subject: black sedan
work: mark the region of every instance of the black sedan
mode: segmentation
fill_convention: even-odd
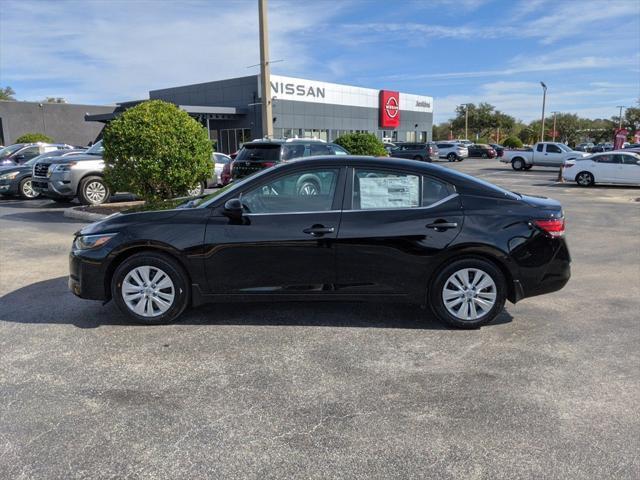
[[[311,158],[283,163],[241,180],[217,193],[166,210],[118,214],[77,232],[70,255],[70,290],[82,298],[106,301],[112,299],[134,321],[155,324],[176,320],[188,306],[211,302],[280,300],[383,301],[407,302],[430,307],[437,318],[453,326],[467,328],[486,324],[502,311],[506,299],[512,302],[561,289],[570,278],[570,256],[564,237],[563,207],[555,200],[517,194],[453,170],[414,160],[345,156]],[[311,182],[319,187],[310,191]]]
[[[35,157],[23,164],[6,166],[0,166],[0,195],[5,196],[18,196],[24,199],[32,199],[37,198],[40,194],[33,189],[31,181],[33,165],[37,162],[46,158],[72,155],[82,153],[84,149],[73,150],[67,149],[56,150],[45,153]]]

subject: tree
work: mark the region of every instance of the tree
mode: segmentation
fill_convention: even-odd
[[[15,143],[34,143],[38,142],[53,143],[54,140],[50,137],[42,133],[27,133],[22,135],[15,140]]]
[[[503,146],[509,148],[521,148],[523,147],[523,143],[518,137],[512,136],[510,137],[509,137],[503,142]]]
[[[126,191],[136,194],[148,202],[153,203],[185,194],[190,189],[211,175],[212,167],[211,163],[212,147],[205,128],[198,122],[173,104],[158,100],[152,100],[141,103],[126,111],[105,128],[103,144],[104,145],[105,179],[112,191]]]
[[[374,135],[370,133],[348,133],[337,138],[334,143],[338,144],[347,150],[350,154],[355,155],[380,156],[387,156],[387,152],[384,147],[384,144]]]
[[[15,101],[15,91],[9,86],[5,87],[0,87],[0,101],[4,100],[7,101]]]
[[[581,124],[579,117],[575,114],[564,113],[556,114],[556,132],[557,130],[556,141],[574,145],[579,142],[580,138]],[[553,128],[553,122],[552,120],[546,124],[550,124],[552,130]],[[553,138],[553,133],[550,131],[549,139]]]
[[[458,106],[456,109],[456,118],[451,121],[452,129],[457,132],[464,132],[465,128],[465,117],[468,109],[468,130],[472,138],[487,137],[497,138],[497,129],[501,128],[501,137],[510,134],[516,123],[514,118],[499,111],[492,105],[485,102],[481,102],[477,106],[472,103],[465,105]]]

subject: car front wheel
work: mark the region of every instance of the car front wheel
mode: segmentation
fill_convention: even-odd
[[[95,176],[91,176],[85,178],[81,181],[78,196],[81,203],[85,205],[99,205],[105,203],[107,203],[110,198],[110,192],[108,187],[102,177]]]
[[[178,318],[188,306],[189,296],[189,285],[188,278],[182,267],[173,259],[162,254],[151,252],[143,252],[131,256],[118,266],[112,278],[111,285],[112,297],[121,311],[138,323],[151,324],[163,324],[172,322]]]
[[[456,161],[457,157],[455,153],[451,153],[449,154],[448,154],[446,158],[447,158],[449,162],[453,162]]]
[[[19,192],[21,197],[25,199],[34,199],[40,196],[40,193],[35,191],[32,185],[32,181],[31,177],[27,177],[20,182],[19,187]]]
[[[588,187],[594,185],[595,181],[593,175],[589,172],[584,171],[577,174],[576,179],[575,179],[578,185],[584,187]]]
[[[459,328],[476,328],[488,324],[503,310],[506,298],[506,284],[504,276],[498,268],[491,262],[477,258],[468,258],[460,260],[453,261],[440,271],[433,283],[430,296],[432,309],[437,318],[451,326]]]

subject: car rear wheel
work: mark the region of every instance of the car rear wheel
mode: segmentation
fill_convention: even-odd
[[[34,199],[40,196],[40,193],[35,191],[32,185],[32,181],[31,177],[27,177],[20,182],[19,187],[19,192],[21,197],[25,199]]]
[[[200,182],[197,186],[195,186],[187,191],[187,196],[192,197],[196,197],[201,195],[204,193],[205,187],[204,182]]]
[[[506,298],[506,282],[503,274],[493,263],[479,258],[467,258],[452,262],[440,271],[433,283],[430,296],[432,309],[437,318],[451,326],[459,328],[476,328],[488,324],[503,310]]]
[[[521,158],[516,158],[512,160],[511,164],[513,169],[517,171],[522,171],[525,167],[525,163],[523,159]]]
[[[584,171],[577,174],[575,179],[578,185],[584,187],[588,187],[594,185],[595,181],[593,175],[589,172]]]
[[[170,257],[154,252],[142,252],[128,258],[115,270],[111,283],[112,297],[121,311],[136,322],[147,324],[163,324],[173,322],[182,314],[188,305],[190,291],[188,277],[180,265]]]
[[[457,160],[457,157],[455,153],[451,153],[449,154],[448,154],[446,158],[447,158],[449,162],[453,162]]]
[[[90,176],[85,178],[81,181],[78,196],[81,203],[85,205],[99,205],[105,203],[107,203],[110,197],[110,192],[108,187],[102,177],[94,176]]]

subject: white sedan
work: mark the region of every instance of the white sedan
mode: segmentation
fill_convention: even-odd
[[[585,187],[591,186],[597,183],[640,185],[640,157],[637,153],[617,151],[598,153],[587,157],[570,160],[565,161],[563,168],[563,176],[564,180],[573,182],[574,180],[579,185]]]

